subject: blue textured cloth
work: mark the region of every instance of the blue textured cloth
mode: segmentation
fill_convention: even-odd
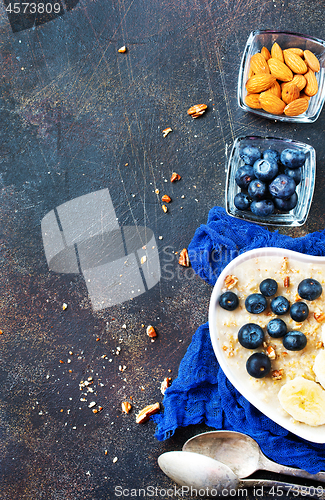
[[[302,468],[313,474],[325,468],[325,445],[312,443],[300,439],[269,419],[246,400],[230,383],[218,365],[210,340],[208,323],[204,323],[195,333],[185,355],[180,364],[177,377],[166,391],[163,402],[164,412],[151,417],[157,423],[156,434],[157,440],[164,440],[172,436],[177,428],[193,424],[204,423],[213,428],[232,430],[246,433],[256,439],[264,453],[270,458],[280,463]],[[263,247],[280,247],[312,255],[325,255],[325,231],[315,232],[299,238],[294,238],[274,232],[255,224],[229,217],[221,207],[214,207],[209,214],[207,224],[198,228],[188,248],[191,264],[198,275],[213,286],[222,270],[236,256],[251,249]]]

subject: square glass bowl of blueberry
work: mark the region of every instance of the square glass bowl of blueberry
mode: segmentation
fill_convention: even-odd
[[[279,138],[252,136],[238,137],[233,144],[228,163],[226,187],[226,210],[229,215],[261,224],[285,226],[299,226],[305,223],[311,206],[315,184],[316,166],[316,153],[314,148],[307,144],[293,140]]]
[[[255,30],[249,35],[243,54],[239,73],[237,94],[239,107],[262,117],[279,121],[309,123],[316,121],[322,109],[325,99],[325,41],[312,37],[294,33],[269,30]]]

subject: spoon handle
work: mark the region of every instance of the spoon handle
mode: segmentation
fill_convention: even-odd
[[[274,462],[265,457],[264,456],[259,465],[263,466],[263,469],[274,472],[293,476],[298,477],[314,480],[318,480],[325,483],[325,472],[319,472],[315,474],[311,474],[304,470],[291,467],[279,464]]]
[[[242,479],[239,484],[238,488],[252,488],[254,496],[256,495],[262,498],[268,495],[272,495],[273,498],[277,498],[286,493],[286,499],[291,492],[292,498],[296,498],[298,494],[305,496],[321,499],[325,499],[325,489],[320,486],[316,487],[312,486],[305,486],[299,485],[278,481],[258,479]]]

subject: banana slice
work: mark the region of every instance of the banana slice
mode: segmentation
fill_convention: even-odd
[[[325,389],[325,350],[321,350],[317,355],[313,366],[313,370],[316,376],[316,381],[319,382]]]
[[[295,420],[299,421],[311,426],[317,426],[325,424],[325,392],[320,385],[315,382],[306,379],[302,377],[297,377],[285,384],[280,390],[278,395],[280,403],[284,410],[288,412]]]

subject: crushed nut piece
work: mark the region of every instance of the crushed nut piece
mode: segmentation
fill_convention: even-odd
[[[180,180],[181,178],[181,176],[175,172],[173,172],[170,180],[171,180],[172,183]]]
[[[168,209],[166,205],[163,204],[162,207],[162,211],[163,209],[164,213],[167,213]]]
[[[160,192],[160,191],[157,187],[155,190],[155,194],[159,194]]]
[[[163,395],[164,395],[167,388],[170,387],[171,383],[171,377],[165,377],[165,378],[161,384],[160,390]]]
[[[166,203],[170,203],[172,201],[170,197],[171,196],[165,195],[162,196],[162,201]]]
[[[323,323],[325,320],[325,313],[321,312],[314,312],[314,317],[318,323]]]
[[[281,370],[276,370],[272,371],[272,378],[275,380],[281,380],[283,376],[283,369],[279,369]]]
[[[287,276],[284,278],[284,287],[288,288],[290,285],[290,278],[291,277]]]
[[[266,350],[267,355],[270,359],[274,359],[276,358],[276,354],[275,350],[272,345],[271,347],[270,345],[269,345]]]
[[[283,260],[282,266],[281,267],[283,271],[287,271],[288,269],[288,257],[284,257]]]
[[[207,105],[205,104],[198,104],[193,106],[188,109],[187,113],[194,118],[196,118],[200,116],[206,111],[207,107]]]
[[[158,401],[157,403],[149,405],[144,408],[137,414],[136,419],[136,423],[140,424],[145,422],[149,420],[150,416],[160,411],[160,404]]]
[[[65,310],[68,308],[68,305],[65,303],[62,304],[62,309]]]
[[[158,335],[157,334],[153,326],[152,325],[148,325],[147,330],[146,329],[147,334],[150,338],[154,338]]]
[[[179,264],[183,266],[188,267],[190,266],[190,263],[188,253],[186,248],[185,248],[180,252],[179,257]]]
[[[162,131],[163,137],[166,137],[171,131],[172,133],[172,128],[169,127],[167,128]]]
[[[128,414],[132,408],[132,406],[129,402],[125,401],[121,404],[122,409],[122,413]]]
[[[123,46],[119,48],[118,51],[120,53],[125,53],[127,50],[126,46]]]
[[[324,347],[324,343],[321,341],[317,341],[316,344],[316,349],[320,349]]]
[[[143,264],[147,261],[147,257],[146,256],[142,256],[141,259],[141,264]]]
[[[225,279],[225,285],[227,289],[230,289],[234,287],[238,281],[238,278],[236,276],[232,275],[227,275]]]

